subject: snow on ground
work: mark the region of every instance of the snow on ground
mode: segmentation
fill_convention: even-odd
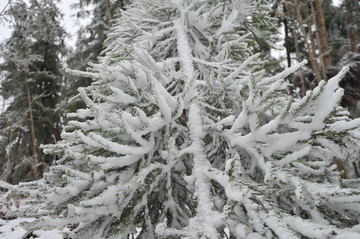
[[[27,232],[20,224],[23,222],[29,222],[35,220],[34,218],[17,218],[19,219],[7,220],[0,219],[0,239],[22,239],[23,237]],[[32,238],[31,236],[28,238],[45,239],[63,239],[62,233],[63,232],[58,229],[53,229],[55,230],[47,231],[40,230],[32,232]]]

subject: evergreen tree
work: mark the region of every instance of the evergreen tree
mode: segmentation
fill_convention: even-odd
[[[109,8],[107,8],[104,0],[80,0],[72,6],[78,10],[77,16],[79,20],[91,17],[91,22],[87,25],[78,30],[77,37],[76,47],[74,50],[69,56],[67,63],[69,68],[85,71],[88,66],[88,63],[97,63],[97,57],[100,56],[104,48],[103,44],[106,38],[106,34],[109,30],[112,24],[112,18],[120,13],[129,2],[126,0],[106,0],[107,4]],[[84,107],[83,103],[80,99],[80,97],[75,97],[78,93],[76,88],[87,86],[91,84],[91,78],[84,78],[74,77],[70,75],[66,75],[66,84],[63,85],[62,90],[62,101],[60,105],[63,111],[64,116],[69,112],[73,112],[79,108]]]
[[[39,165],[33,165],[44,162],[50,164],[54,157],[42,155],[39,145],[45,143],[54,143],[54,139],[60,137],[59,115],[56,106],[58,100],[62,74],[60,60],[60,54],[64,54],[64,45],[63,40],[65,33],[59,23],[61,15],[53,1],[47,0],[33,0],[28,4],[22,1],[12,1],[7,14],[12,19],[13,29],[12,36],[1,45],[1,55],[3,62],[0,66],[3,76],[1,84],[2,94],[9,105],[1,115],[0,124],[2,140],[1,147],[7,149],[6,154],[1,154],[2,178],[9,176],[9,181],[13,183],[33,178],[28,171],[33,170],[35,179],[38,175],[37,169]],[[4,159],[10,159],[9,167]],[[10,141],[10,131],[12,136]]]
[[[73,74],[94,79],[92,85],[78,90],[87,107],[69,115],[74,118],[65,129],[63,140],[54,145],[43,146],[46,152],[61,155],[61,159],[42,180],[13,187],[13,193],[28,194],[27,202],[42,206],[40,219],[27,225],[31,229],[70,226],[74,230],[67,229],[68,237],[79,238],[127,238],[135,234],[140,238],[358,238],[360,193],[358,181],[341,180],[333,160],[357,161],[360,142],[359,120],[350,121],[347,113],[337,105],[343,93],[338,84],[348,68],[343,70],[326,84],[322,82],[299,101],[283,93],[289,84],[283,79],[306,63],[298,64],[274,76],[266,77],[263,68],[264,63],[251,49],[256,37],[268,36],[267,28],[272,27],[266,1],[162,0],[136,0],[121,17],[108,37],[106,55],[86,72],[72,70]]]
[[[356,30],[353,24],[359,24],[360,5],[354,3],[358,1],[344,1],[339,7],[335,6],[329,2],[324,2],[324,11],[326,26],[328,32],[329,40],[329,45],[331,49],[331,53],[333,65],[340,67],[349,63],[341,59],[345,56],[346,60],[351,60],[352,54],[351,56],[347,56],[349,52],[353,51],[350,38],[351,32],[350,30],[354,30],[355,36],[358,39],[360,39],[360,31]],[[352,9],[352,13],[353,21],[351,22],[349,18],[349,14],[347,10],[348,3],[351,3]],[[358,7],[355,6],[358,5]]]

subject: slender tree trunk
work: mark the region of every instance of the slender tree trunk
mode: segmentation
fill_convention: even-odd
[[[354,21],[352,13],[352,8],[350,0],[346,0],[346,8],[349,22],[350,28],[350,33],[349,33],[351,44],[351,50],[354,52],[356,52],[356,38],[354,30]]]
[[[112,19],[110,10],[109,5],[109,4],[108,0],[105,0],[106,9],[109,20],[110,27],[112,24]]]
[[[316,46],[313,31],[312,26],[315,24],[316,27],[316,22],[314,18],[314,16],[310,11],[309,2],[307,1],[305,1],[305,7],[308,27],[309,29],[309,33],[311,45],[313,55],[314,55],[316,61],[318,60],[316,52]],[[323,75],[323,79],[327,80],[326,70],[322,63],[321,59],[320,58],[320,63],[322,67],[321,67]],[[318,61],[317,64],[319,67]],[[316,33],[315,34],[316,36]]]
[[[315,22],[316,32],[315,30],[316,41],[318,45],[318,48],[321,49],[321,43],[319,33],[317,29],[319,28],[318,25],[316,16],[316,12],[314,6],[313,7],[313,2],[310,2],[311,14],[314,24]],[[323,71],[324,78],[326,81],[328,80],[326,72],[326,67],[324,62],[324,58],[321,56],[319,56],[321,65],[322,73]]]
[[[316,47],[312,27],[314,23],[312,13],[311,15],[308,1],[305,1],[305,12],[307,19],[308,28],[311,45],[312,50],[314,55],[316,55],[315,50],[316,52]]]
[[[296,31],[297,27],[294,19],[294,17],[292,21],[293,27],[293,33],[296,50],[296,57],[298,62],[301,62],[300,51],[299,45],[298,42],[299,41],[298,36]],[[307,90],[306,88],[304,75],[302,69],[302,68],[299,69],[300,73],[301,85],[302,94],[305,95]],[[289,7],[290,18],[292,18],[293,13],[292,12],[292,7]],[[295,5],[294,7],[296,7]]]
[[[318,64],[313,49],[312,50],[310,44],[308,41],[308,36],[305,29],[303,25],[303,21],[300,10],[300,5],[298,1],[296,0],[295,1],[295,5],[297,16],[300,26],[301,30],[303,34],[306,47],[309,54],[310,60],[313,70],[314,70],[317,81],[319,82],[321,81],[321,77]],[[310,31],[310,35],[312,36],[312,34]],[[312,28],[309,28],[309,32],[310,30]],[[311,36],[310,38],[312,38]]]
[[[7,164],[6,171],[5,182],[8,182],[8,178],[9,170],[10,163],[11,147],[12,141],[13,129],[10,129],[9,145],[8,153]]]
[[[284,22],[285,34],[285,44],[287,59],[287,63],[288,67],[291,67],[291,59],[290,48],[288,44],[289,42],[289,30],[288,23],[286,17],[284,17],[283,24]]]
[[[25,82],[26,90],[27,94],[28,108],[30,121],[31,131],[31,135],[33,151],[33,172],[35,180],[37,180],[39,175],[38,176],[37,163],[37,154],[36,145],[35,130],[33,118],[32,109],[31,99],[28,81],[28,77],[26,73]]]
[[[320,53],[323,58],[323,60],[325,68],[331,66],[331,58],[329,49],[328,44],[326,28],[323,10],[322,7],[321,0],[315,0],[315,6],[316,14],[318,29],[320,40]]]

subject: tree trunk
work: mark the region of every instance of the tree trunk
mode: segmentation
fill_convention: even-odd
[[[318,64],[317,61],[316,56],[313,49],[312,50],[310,44],[308,41],[308,37],[305,29],[303,25],[303,21],[302,16],[300,10],[300,5],[297,0],[295,0],[295,6],[298,20],[303,34],[306,47],[309,54],[310,60],[313,70],[314,70],[317,81],[319,82],[322,80],[321,77]],[[311,30],[310,32],[311,26],[310,24],[309,26],[310,35],[311,37],[309,38],[312,38],[312,34]]]
[[[30,122],[31,129],[31,133],[33,152],[33,164],[34,162],[33,169],[34,179],[36,180],[38,179],[37,160],[36,140],[35,135],[35,129],[34,124],[32,111],[32,107],[30,93],[27,74],[26,73],[25,82],[25,83],[27,94],[28,107]]]
[[[314,7],[313,2],[310,2],[311,11],[311,15],[314,22],[315,23],[316,31],[315,30],[316,41],[318,45],[318,48],[321,49],[321,43],[319,34],[318,29],[319,28],[318,25],[316,16],[316,12]],[[327,81],[326,67],[324,63],[324,58],[321,56],[319,56],[321,65],[321,67],[324,77],[325,80]]]
[[[325,69],[326,68],[330,66],[331,66],[331,58],[329,49],[328,44],[326,28],[323,10],[322,7],[321,0],[315,0],[315,6],[316,12],[317,24],[320,40],[320,53],[323,59]]]
[[[285,34],[285,45],[287,58],[287,62],[289,69],[291,66],[291,59],[290,48],[288,44],[289,42],[289,30],[288,23],[286,17],[284,17],[283,24],[284,22]]]
[[[109,25],[112,26],[112,19],[110,10],[109,5],[109,4],[108,0],[105,0],[106,9],[109,20]]]
[[[296,57],[298,62],[301,62],[300,55],[300,50],[298,42],[298,36],[296,30],[297,28],[295,20],[293,20],[293,34],[295,43],[296,51]],[[300,73],[301,83],[302,94],[305,95],[307,90],[306,88],[304,75],[302,69],[302,68],[299,69]],[[291,18],[293,14],[292,14],[291,7],[289,8],[290,16]],[[296,13],[294,14],[295,16],[296,14]],[[296,7],[295,5],[294,7]]]
[[[11,147],[12,141],[13,129],[10,129],[9,145],[8,153],[7,164],[6,171],[5,182],[8,182],[9,169],[10,163]]]
[[[350,0],[346,0],[346,8],[348,16],[349,23],[350,27],[350,31],[349,33],[351,45],[351,50],[354,52],[356,52],[356,38],[354,30],[354,21],[352,13],[352,8]]]
[[[316,29],[316,20],[313,13],[310,11],[309,2],[307,1],[305,1],[305,5],[307,21],[308,26],[309,30],[311,46],[313,54],[316,59],[316,61],[318,60],[316,52],[317,47],[316,46],[312,27],[314,24]],[[321,68],[323,74],[323,78],[326,82],[328,80],[327,77],[326,70],[323,63],[322,58],[320,58],[320,62]],[[317,41],[319,41],[319,37],[316,37]],[[318,35],[316,31],[315,36]],[[319,64],[318,65],[319,67]]]
[[[313,15],[310,12],[309,4],[308,1],[305,1],[305,12],[307,20],[309,34],[311,45],[312,50],[314,54],[315,55],[316,55],[315,50],[316,52],[316,47],[315,43],[314,38],[312,27],[314,23],[313,18],[312,19]]]

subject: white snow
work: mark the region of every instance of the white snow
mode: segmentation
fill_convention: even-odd
[[[6,220],[0,219],[0,239],[22,239],[23,237],[27,232],[21,225],[21,223],[26,222],[30,222],[35,220],[35,218],[19,218],[11,220]],[[46,231],[42,230],[37,230],[32,233],[33,237],[30,238],[43,239],[63,239],[62,231],[58,229],[54,229]]]

